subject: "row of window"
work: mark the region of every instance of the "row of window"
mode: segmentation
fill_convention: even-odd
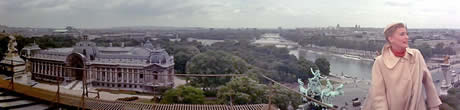
[[[110,87],[123,88],[142,88],[142,87],[141,85],[127,84],[117,84],[103,83],[93,83],[95,87],[96,86]]]

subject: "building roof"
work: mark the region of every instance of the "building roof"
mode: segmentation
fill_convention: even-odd
[[[26,50],[40,50],[41,49],[35,42],[33,43],[32,44],[32,45],[24,47],[23,49]]]
[[[89,99],[87,102],[87,108],[92,109],[114,109],[135,110],[145,109],[152,110],[268,110],[268,104],[258,104],[236,105],[219,105],[197,104],[152,104],[136,103],[124,101],[106,101],[94,99]],[[271,109],[272,110],[277,110],[278,108],[273,105],[272,104]]]
[[[61,33],[68,32],[68,30],[66,29],[57,29],[52,32]]]
[[[40,59],[59,61],[66,61],[67,56],[71,54],[76,52],[85,55],[89,59],[87,63],[90,64],[119,65],[147,66],[149,66],[153,64],[157,65],[161,67],[168,67],[174,65],[174,58],[167,53],[164,49],[158,47],[154,47],[148,40],[145,46],[139,47],[96,47],[95,43],[88,41],[82,41],[77,43],[74,47],[70,48],[57,48],[44,50],[40,50],[37,54],[31,56],[31,58]]]

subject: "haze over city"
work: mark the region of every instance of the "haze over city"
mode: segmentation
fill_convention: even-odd
[[[347,27],[353,27],[356,23],[362,27],[383,27],[387,24],[398,21],[404,22],[411,28],[460,28],[460,21],[456,20],[460,17],[459,6],[458,8],[459,1],[451,0],[408,0],[404,1],[398,0],[293,0],[285,0],[281,1],[277,0],[233,0],[229,1],[225,0],[164,0],[160,1],[142,0],[28,0],[2,0],[0,3],[0,24],[17,27],[42,27],[61,28],[67,26],[72,26],[82,28],[102,28],[126,26],[165,26],[188,27],[237,28],[243,27],[270,28],[322,27],[339,25]]]
[[[25,110],[122,109],[177,110],[319,110],[329,109],[346,110],[358,110],[377,105],[388,105],[392,109],[418,110],[410,107],[426,107],[430,109],[451,110],[460,110],[460,15],[459,0],[0,0],[0,110],[18,109]],[[408,107],[394,108],[402,104]]]

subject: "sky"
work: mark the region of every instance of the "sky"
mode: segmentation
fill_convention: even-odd
[[[460,28],[460,0],[0,0],[0,24],[9,26],[20,27],[40,27],[63,28],[66,26],[72,26],[78,28],[104,28],[126,26],[165,26],[188,27],[223,28],[275,28],[320,27],[335,26],[338,24],[343,27],[351,27],[357,24],[363,27],[384,27],[388,24],[396,22],[403,22],[407,24],[409,28]]]

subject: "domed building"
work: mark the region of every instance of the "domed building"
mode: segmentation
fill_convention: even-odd
[[[72,85],[69,87],[74,87],[76,84],[81,83],[83,78],[86,78],[86,80],[88,87],[100,89],[127,90],[152,93],[173,87],[174,83],[174,58],[171,56],[163,49],[158,46],[153,46],[151,42],[147,40],[143,45],[136,47],[125,47],[123,43],[120,47],[115,47],[111,46],[107,47],[97,47],[95,43],[87,40],[86,36],[72,48],[58,48],[42,50],[27,55],[27,60],[30,66],[30,71],[32,74],[32,79],[37,80],[53,82],[59,81],[65,85]],[[86,77],[83,76],[86,72]]]

